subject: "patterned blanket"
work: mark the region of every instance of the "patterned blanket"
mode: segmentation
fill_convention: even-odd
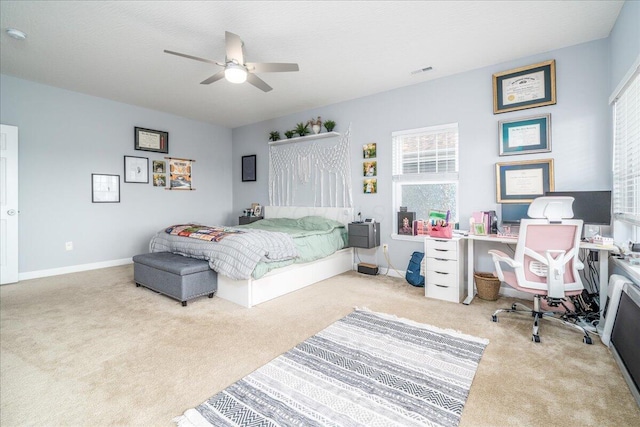
[[[165,232],[172,235],[194,238],[201,240],[218,242],[225,237],[234,234],[243,233],[242,231],[223,227],[215,227],[203,226],[192,224],[188,224],[184,225],[175,225],[167,228]]]

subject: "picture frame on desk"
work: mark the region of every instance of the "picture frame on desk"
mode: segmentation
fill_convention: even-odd
[[[499,121],[499,155],[502,156],[538,153],[551,151],[551,114],[545,114],[541,115],[533,116],[517,119]]]
[[[513,111],[556,104],[555,60],[550,60],[506,71],[493,74],[493,84],[494,114],[498,114]]]
[[[496,163],[496,199],[497,203],[528,203],[533,201],[537,197],[543,196],[546,192],[555,190],[554,182],[553,159],[542,159],[516,162]]]
[[[413,235],[413,223],[415,220],[416,212],[397,212],[398,226],[398,235]]]

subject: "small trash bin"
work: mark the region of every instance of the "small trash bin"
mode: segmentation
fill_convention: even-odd
[[[491,301],[494,301],[498,299],[500,286],[500,280],[491,273],[476,272],[474,275],[477,290],[477,294],[480,299]]]

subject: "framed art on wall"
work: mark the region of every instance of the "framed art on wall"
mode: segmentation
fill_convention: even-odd
[[[503,163],[496,163],[496,199],[497,203],[530,203],[537,197],[543,196],[547,191],[554,191],[553,159],[544,159],[542,160],[537,160]]]
[[[556,104],[555,60],[547,61],[515,69],[493,74],[493,90],[494,114]]]
[[[129,156],[124,156],[124,165],[125,175],[124,182],[129,183],[149,183],[148,164],[148,158]]]
[[[256,181],[256,155],[248,155],[246,156],[242,156],[242,181],[245,182],[252,181]]]
[[[169,160],[169,180],[170,186],[166,189],[173,190],[196,190],[192,186],[192,164],[196,160],[188,159],[176,158],[164,157]]]
[[[527,154],[551,151],[551,114],[544,114],[519,119],[505,120],[499,122],[499,156],[523,154]]]
[[[168,132],[154,130],[137,127],[134,128],[135,138],[135,143],[134,147],[136,150],[149,151],[168,154],[168,136],[169,138]]]
[[[102,174],[91,174],[92,178],[92,203],[120,203],[120,191],[119,182],[120,176],[118,175]]]

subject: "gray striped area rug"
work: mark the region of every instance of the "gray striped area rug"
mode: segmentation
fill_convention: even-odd
[[[356,310],[215,395],[205,402],[173,420],[180,426],[457,426],[476,370],[488,341],[449,330],[445,330],[389,315],[362,310]]]

